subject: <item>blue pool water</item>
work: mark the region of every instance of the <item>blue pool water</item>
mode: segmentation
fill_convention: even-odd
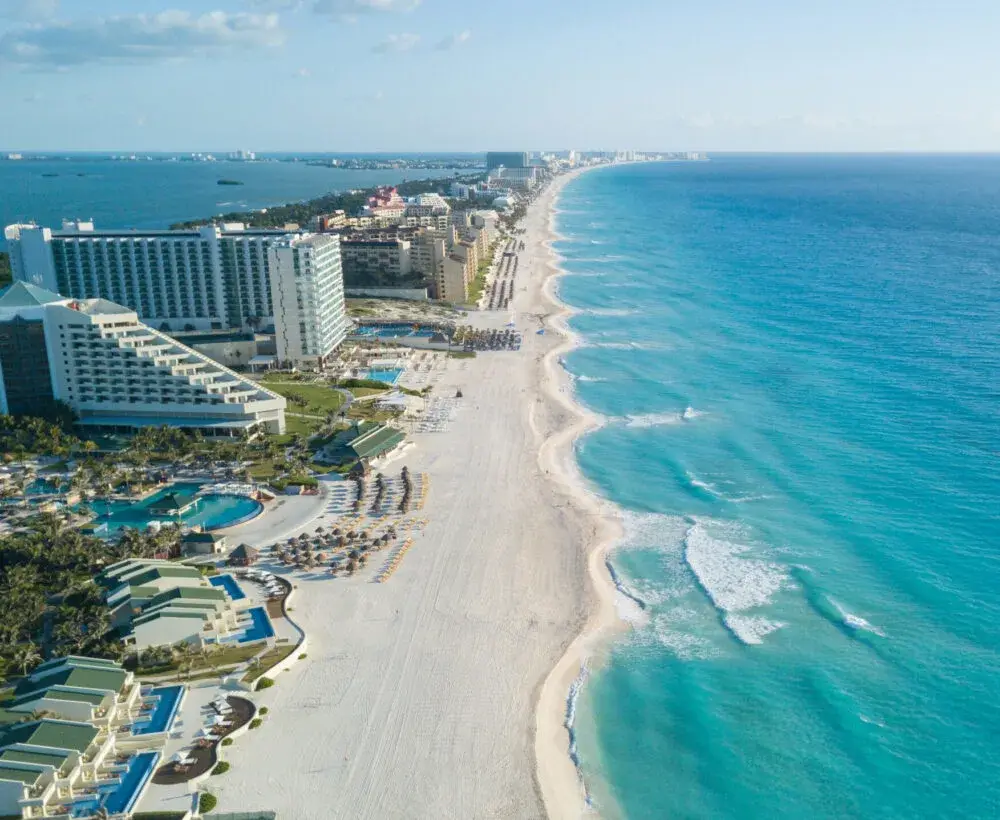
[[[245,629],[243,635],[238,638],[238,643],[245,643],[270,638],[274,636],[274,630],[266,611],[263,607],[255,607],[247,611],[252,620],[252,625]]]
[[[395,386],[405,370],[401,368],[373,368],[368,370],[364,378],[383,382]]]
[[[407,324],[384,324],[358,327],[353,334],[360,337],[388,339],[395,338],[429,338],[435,334],[435,329]]]
[[[176,717],[184,691],[184,686],[172,686],[158,687],[151,690],[150,697],[157,697],[157,702],[147,721],[137,722],[133,728],[133,734],[138,735],[166,732],[170,730]]]
[[[231,600],[235,601],[245,599],[246,596],[233,576],[229,574],[223,574],[210,577],[209,581],[211,585],[222,588],[225,590]]]
[[[211,494],[200,497],[194,507],[184,513],[180,520],[184,527],[201,526],[205,531],[233,526],[256,516],[263,510],[263,506],[254,499],[241,496]],[[146,499],[138,502],[114,501],[110,502],[96,501],[91,506],[100,522],[109,525],[107,534],[113,535],[125,527],[144,529],[151,520],[173,520],[168,516],[148,512],[147,507],[169,493],[187,490],[194,491],[203,485],[196,483],[179,483],[167,487]]]
[[[117,789],[108,796],[104,802],[104,809],[111,815],[130,812],[138,801],[154,770],[160,757],[159,752],[144,752],[136,755],[130,759],[127,771],[123,777]]]
[[[708,163],[630,165],[589,172],[566,186],[556,218],[567,276],[558,283],[562,298],[581,311],[571,321],[583,345],[565,357],[578,397],[607,421],[577,444],[577,460],[593,487],[621,508],[627,534],[610,558],[623,584],[647,606],[623,607],[634,626],[594,659],[576,708],[577,747],[587,788],[604,818],[928,819],[1000,817],[1000,559],[1000,156],[722,156]]]

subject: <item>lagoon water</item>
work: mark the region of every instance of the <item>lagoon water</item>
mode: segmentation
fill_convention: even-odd
[[[454,176],[453,170],[342,170],[296,162],[225,162],[112,161],[78,158],[67,159],[0,161],[0,227],[16,222],[33,222],[48,227],[60,228],[63,219],[94,219],[97,228],[161,229],[178,222],[304,200],[330,192],[398,183],[404,180]],[[217,180],[225,178],[244,182],[238,186],[219,186]]]
[[[578,442],[577,458],[589,482],[623,509],[628,536],[610,558],[619,577],[647,607],[621,606],[633,625],[594,664],[575,709],[578,750],[589,795],[605,817],[636,818],[984,818],[1000,816],[1000,157],[729,156],[706,163],[633,165],[597,170],[572,181],[560,199],[557,223],[567,276],[559,282],[560,297],[582,311],[572,322],[584,345],[565,358],[580,400],[607,418],[605,426]]]

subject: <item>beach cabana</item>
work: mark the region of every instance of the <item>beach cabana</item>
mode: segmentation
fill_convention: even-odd
[[[260,555],[258,550],[244,543],[236,547],[228,557],[227,562],[228,566],[249,567],[259,559]]]

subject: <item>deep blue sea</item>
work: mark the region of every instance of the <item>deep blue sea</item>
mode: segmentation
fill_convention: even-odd
[[[565,359],[581,401],[606,417],[606,425],[578,442],[578,461],[589,482],[622,508],[628,535],[610,559],[623,582],[647,607],[621,605],[632,626],[592,666],[577,704],[576,729],[582,771],[594,805],[609,818],[1000,818],[1000,157],[894,156],[721,156],[707,163],[628,165],[589,172],[568,185],[559,203],[557,248],[565,258],[560,297],[582,311],[572,322],[584,344]]]
[[[0,161],[0,228],[15,222],[33,221],[43,226],[59,228],[63,219],[94,219],[97,228],[166,228],[172,223],[303,200],[331,192],[388,184],[397,184],[403,180],[454,176],[454,170],[341,170],[295,162],[218,162],[114,161],[77,158],[71,159]],[[218,179],[241,180],[242,186],[218,186]],[[0,251],[4,244],[0,230]]]

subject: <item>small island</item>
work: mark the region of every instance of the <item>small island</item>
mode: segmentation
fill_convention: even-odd
[[[219,179],[217,182],[218,185],[227,186],[241,186],[245,184],[242,181],[230,179]]]

